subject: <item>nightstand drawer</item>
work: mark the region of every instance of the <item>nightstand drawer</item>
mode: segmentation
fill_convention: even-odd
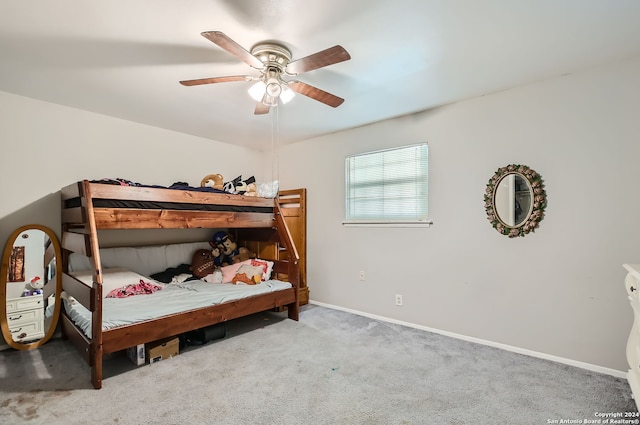
[[[43,295],[35,295],[32,296],[17,298],[8,299],[6,302],[7,313],[11,313],[16,311],[32,309],[39,308],[43,308]]]
[[[31,340],[38,339],[44,337],[43,327],[42,321],[37,321],[19,325],[9,326],[9,330],[10,330],[13,340],[17,342],[23,342]]]
[[[22,311],[18,311],[10,313],[7,313],[7,321],[9,328],[13,328],[18,325],[31,322],[42,321],[43,319],[43,310],[40,306],[35,309],[28,310]]]

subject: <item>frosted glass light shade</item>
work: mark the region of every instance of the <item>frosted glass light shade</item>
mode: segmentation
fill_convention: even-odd
[[[277,97],[274,97],[267,94],[265,94],[262,100],[262,102],[264,105],[271,106],[277,106]]]
[[[264,94],[265,96],[266,87],[265,83],[262,81],[258,81],[248,89],[248,92],[251,97],[256,101],[262,101]]]
[[[270,78],[266,83],[266,94],[272,97],[279,97],[282,91],[282,88],[280,84],[277,79],[273,78]]]
[[[282,91],[280,95],[280,98],[283,104],[287,103],[293,99],[295,95],[295,92],[288,87],[289,86],[283,84],[282,87]]]

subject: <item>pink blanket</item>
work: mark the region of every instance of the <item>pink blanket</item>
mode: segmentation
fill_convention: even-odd
[[[115,289],[109,292],[106,296],[108,298],[123,298],[135,295],[139,295],[150,294],[162,289],[162,287],[158,285],[149,282],[145,282],[141,278],[138,284],[131,284],[124,287]]]

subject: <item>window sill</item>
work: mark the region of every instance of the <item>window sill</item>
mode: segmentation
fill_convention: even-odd
[[[418,227],[427,228],[433,226],[433,221],[429,220],[427,221],[406,222],[384,221],[374,221],[366,222],[362,221],[348,222],[342,222],[343,226],[348,227],[382,227],[409,228],[420,228]]]

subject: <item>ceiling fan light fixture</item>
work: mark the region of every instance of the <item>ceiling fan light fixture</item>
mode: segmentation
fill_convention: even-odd
[[[254,84],[248,90],[249,95],[256,101],[262,101],[264,94],[265,96],[266,89],[266,85],[261,79]]]
[[[277,106],[278,102],[278,97],[284,105],[289,102],[295,95],[294,91],[290,89],[286,83],[281,78],[271,76],[267,78],[263,77],[250,87],[248,91],[249,95],[255,100],[269,106]]]
[[[262,102],[264,105],[272,107],[277,106],[277,97],[274,97],[269,95],[265,93],[263,99],[262,97]]]
[[[285,104],[286,104],[294,98],[295,94],[296,93],[285,84],[281,84],[281,89],[282,91],[280,95],[280,99],[284,105]]]
[[[279,82],[276,78],[269,78],[266,83],[266,92],[269,96],[274,97],[279,97],[282,92],[282,88]]]

